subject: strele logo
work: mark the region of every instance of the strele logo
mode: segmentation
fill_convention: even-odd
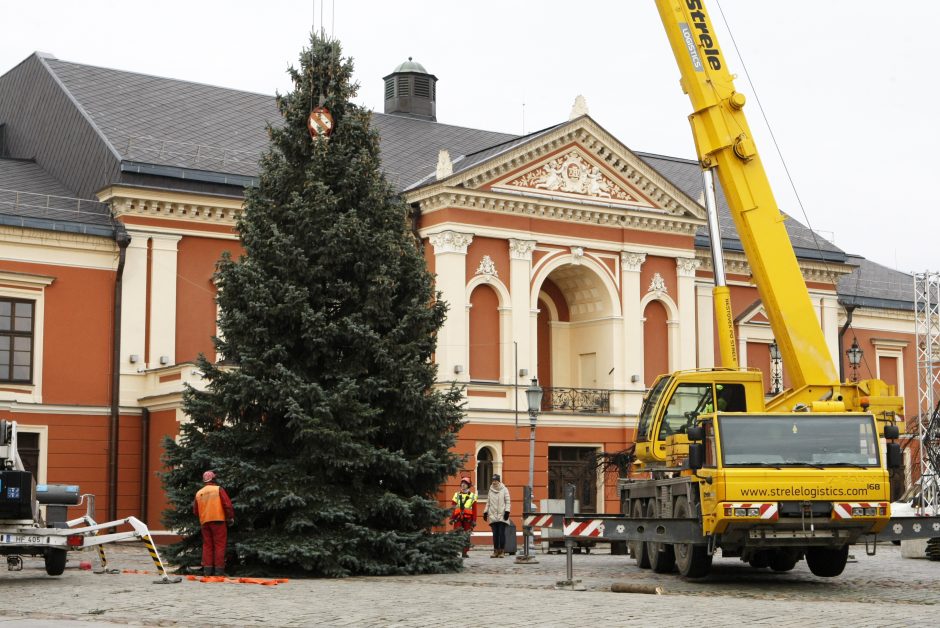
[[[682,22],[679,26],[691,58],[693,66],[696,72],[700,72],[704,70],[701,58],[697,49],[696,40],[702,46],[704,55],[710,67],[714,70],[719,70],[722,66],[720,52],[706,22],[707,16],[700,0],[686,0],[687,7],[691,11],[689,15],[692,19],[692,27],[698,32],[694,34],[688,23]]]

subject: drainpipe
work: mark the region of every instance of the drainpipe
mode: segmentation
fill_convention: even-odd
[[[148,506],[149,492],[148,488],[149,470],[150,412],[148,408],[144,407],[141,414],[141,466],[140,489],[140,496],[141,502],[139,511],[141,520],[147,523],[148,519]]]
[[[840,304],[845,308],[847,317],[845,323],[841,328],[838,335],[838,341],[839,353],[838,357],[840,382],[846,382],[844,370],[845,367],[843,358],[844,354],[843,337],[852,323],[854,310],[858,307],[856,304],[847,304],[840,301]]]
[[[116,271],[113,320],[111,401],[108,452],[108,490],[109,494],[108,513],[108,520],[117,520],[118,457],[119,430],[120,424],[120,392],[121,318],[123,275],[126,257],[126,251],[131,239],[124,226],[116,222],[114,239],[119,248],[119,259]]]

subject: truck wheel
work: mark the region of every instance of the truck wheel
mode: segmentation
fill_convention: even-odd
[[[638,567],[642,569],[650,569],[650,564],[649,555],[647,552],[646,543],[641,541],[630,541],[631,552],[636,560]],[[644,517],[643,507],[640,500],[635,500],[633,506],[631,516],[636,519],[640,519]]]
[[[669,573],[675,569],[676,559],[673,546],[669,544],[657,542],[645,542],[646,547],[646,551],[649,557],[650,566],[653,571],[660,574]],[[655,500],[651,500],[647,509],[647,518],[653,519],[657,517]]]
[[[685,543],[674,545],[674,559],[680,574],[688,578],[700,578],[706,576],[710,569],[712,558],[708,553],[706,545]],[[679,496],[676,502],[674,512],[676,519],[686,519],[695,517],[686,496]]]
[[[848,544],[838,549],[810,547],[806,551],[806,560],[810,570],[814,575],[822,577],[834,577],[839,575],[844,571],[848,556]]]
[[[756,569],[762,569],[770,566],[770,553],[764,550],[760,550],[753,553],[748,561],[750,566]]]
[[[800,551],[791,549],[782,549],[772,552],[769,558],[769,565],[772,570],[776,572],[787,572],[792,570],[800,559]]]
[[[60,576],[64,571],[67,560],[67,550],[51,549],[45,553],[44,557],[45,569],[48,575],[53,576]]]

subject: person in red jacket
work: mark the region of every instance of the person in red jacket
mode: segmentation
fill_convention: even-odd
[[[469,477],[462,477],[460,483],[460,489],[454,493],[452,500],[454,505],[450,520],[456,530],[463,530],[467,532],[467,543],[462,552],[462,558],[469,558],[470,536],[476,524],[477,512],[477,494],[472,491],[472,483]]]
[[[227,542],[227,526],[234,524],[234,511],[231,500],[224,489],[216,483],[216,474],[209,469],[203,473],[202,479],[204,486],[196,493],[192,511],[200,520],[203,544],[202,559],[203,576],[224,575],[226,546]]]

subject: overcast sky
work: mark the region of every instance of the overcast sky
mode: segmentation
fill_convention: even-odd
[[[566,120],[576,95],[586,96],[591,116],[633,150],[692,158],[695,152],[687,121],[690,105],[678,85],[678,72],[652,0],[499,2],[325,0],[267,0],[165,0],[158,2],[33,0],[4,6],[0,44],[0,74],[39,49],[61,59],[269,94],[291,88],[285,72],[306,42],[314,18],[342,41],[345,53],[355,59],[360,104],[382,111],[382,78],[410,55],[438,77],[437,120],[448,124],[515,133],[529,132]],[[940,21],[940,2],[897,0],[786,0],[711,0],[708,5],[739,90],[750,97],[746,111],[781,207],[849,251],[903,271],[940,270],[940,207],[935,194],[938,143],[935,27]],[[807,213],[799,208],[756,102],[756,91]],[[754,84],[749,83],[718,9],[719,3]]]

